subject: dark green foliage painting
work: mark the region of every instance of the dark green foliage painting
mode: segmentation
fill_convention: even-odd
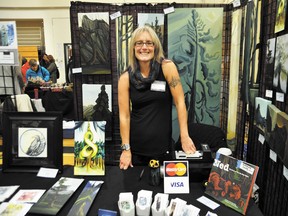
[[[195,122],[219,126],[220,106],[221,73],[222,51],[222,37],[223,15],[223,8],[176,8],[174,13],[168,14],[168,58],[174,61],[178,69],[180,75],[185,97],[185,101],[188,113],[188,122]],[[173,105],[173,139],[177,140],[179,135],[179,131],[176,107]]]

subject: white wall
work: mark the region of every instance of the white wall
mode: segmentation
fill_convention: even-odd
[[[52,54],[55,58],[57,65],[59,66],[61,75],[60,76],[59,82],[65,82],[64,50],[63,43],[71,43],[70,18],[70,0],[0,0],[0,19],[43,19],[45,44],[47,54]],[[151,1],[120,0],[109,0],[104,3],[118,4],[139,3],[172,3],[174,2],[179,3],[183,3],[216,4],[227,4],[233,1],[231,0],[186,0],[182,1],[178,0],[162,1],[163,0]],[[103,0],[87,0],[81,2],[96,2],[103,3]]]

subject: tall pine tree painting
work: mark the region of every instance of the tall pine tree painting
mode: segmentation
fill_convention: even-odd
[[[168,14],[168,57],[173,60],[177,67],[180,75],[185,97],[185,101],[188,113],[188,122],[195,122],[219,126],[220,108],[221,69],[222,55],[222,37],[223,15],[223,8],[199,8],[195,9],[187,8],[176,8],[174,13]],[[173,139],[177,140],[179,135],[179,131],[176,107],[173,105]]]

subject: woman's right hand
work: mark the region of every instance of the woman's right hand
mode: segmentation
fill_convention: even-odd
[[[131,150],[123,150],[120,157],[120,163],[119,165],[120,169],[124,169],[125,170],[129,168],[127,167],[133,167],[132,162],[132,155]]]

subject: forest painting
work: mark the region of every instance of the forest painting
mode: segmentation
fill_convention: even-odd
[[[158,36],[162,44],[163,44],[164,38],[164,14],[150,13],[138,13],[138,26],[140,27],[146,25],[148,25],[154,29]]]
[[[82,94],[83,106],[83,120],[90,121],[106,121],[106,139],[112,139],[112,86],[109,84],[83,84],[82,87],[83,96]]]
[[[100,13],[78,13],[78,20],[80,40],[80,54],[82,70],[83,74],[111,74],[110,61],[110,40],[109,17],[109,13],[105,12]]]
[[[105,175],[105,127],[106,121],[81,121],[76,123],[77,127],[75,128],[74,137],[74,175]]]
[[[219,126],[220,108],[221,67],[222,57],[222,37],[223,15],[223,8],[199,8],[195,9],[187,8],[176,8],[174,13],[168,14],[168,57],[174,61],[178,69],[181,79],[185,96],[185,100],[188,113],[188,122],[195,122]],[[177,139],[179,135],[179,129],[176,109],[173,105],[173,140]]]
[[[277,37],[276,46],[276,50],[274,67],[273,86],[276,90],[277,91],[285,93],[287,92],[287,84],[288,78],[287,80],[288,68],[288,53],[287,49],[288,45],[288,34],[287,34]]]
[[[133,30],[133,17],[130,15],[123,15],[116,20],[116,32],[117,60],[117,72],[119,76],[122,73],[127,69],[128,65],[129,42],[130,41]]]
[[[266,128],[266,119],[267,115],[268,105],[272,103],[271,101],[260,97],[256,97],[255,100],[255,113],[254,124],[263,132],[265,132]]]

